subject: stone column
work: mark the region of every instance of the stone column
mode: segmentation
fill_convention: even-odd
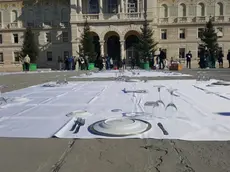
[[[125,41],[124,40],[120,40],[120,47],[121,55],[121,59],[124,59],[125,58],[125,54],[124,45]]]
[[[101,0],[99,0],[98,4],[99,2],[99,19],[103,19],[103,1]]]
[[[120,0],[120,3],[121,13],[124,13],[124,1],[122,0]]]
[[[100,46],[101,56],[105,57],[104,56],[104,45],[105,41],[103,40],[101,41],[100,42]]]
[[[101,0],[99,0],[99,13],[103,13],[103,1]]]
[[[128,0],[126,0],[125,3],[126,9],[125,13],[128,13]]]
[[[144,13],[145,4],[145,0],[142,0],[142,12]]]
[[[79,15],[80,14],[82,14],[82,0],[78,0]]]
[[[141,1],[137,0],[137,13],[140,13],[140,2]],[[138,15],[139,17],[139,14]]]

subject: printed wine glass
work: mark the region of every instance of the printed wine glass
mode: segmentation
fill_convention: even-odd
[[[159,104],[157,102],[153,101],[147,101],[149,102],[145,102],[144,107],[146,115],[150,115],[151,118],[157,115],[155,113],[155,108],[159,106]]]
[[[168,89],[169,92],[171,96],[171,102],[166,106],[166,110],[169,110],[167,109],[172,108],[176,111],[177,111],[177,108],[173,101],[174,92],[178,90],[176,89]]]
[[[7,87],[3,85],[0,85],[0,105],[7,103],[7,99],[4,97],[3,97],[2,93],[2,89]]]
[[[161,88],[165,87],[161,85],[157,85],[159,86],[154,86],[157,87],[158,93],[158,100],[156,101],[158,104],[163,106],[164,108],[165,106],[165,105],[161,98]]]

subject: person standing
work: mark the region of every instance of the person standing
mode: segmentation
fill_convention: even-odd
[[[218,58],[219,68],[223,68],[223,58],[224,56],[222,51],[223,50],[219,51]]]
[[[27,54],[24,58],[24,61],[25,71],[29,71],[30,65],[30,58]]]
[[[65,70],[68,70],[69,64],[68,60],[68,56],[65,56],[64,59],[65,66]]]
[[[135,58],[134,57],[130,57],[131,59],[131,69],[134,69],[135,67]]]
[[[227,59],[229,64],[229,69],[230,67],[230,50],[229,50],[227,55]]]
[[[126,60],[125,57],[122,61],[122,63],[121,68],[122,66],[124,71],[126,68]]]
[[[164,69],[165,67],[164,60],[166,59],[166,55],[164,51],[162,49],[158,49],[160,50],[159,59],[159,69]]]
[[[186,61],[187,63],[186,64],[187,68],[191,69],[191,63],[192,55],[190,50],[186,55]]]

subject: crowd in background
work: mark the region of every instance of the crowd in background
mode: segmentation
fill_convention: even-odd
[[[128,57],[128,59],[122,58],[124,59],[116,58],[116,60],[115,60],[107,54],[106,56],[102,57],[103,56],[98,56],[95,61],[95,67],[99,68],[99,70],[103,70],[104,69],[108,70],[113,69],[122,69],[120,68],[126,69],[127,64],[128,62],[132,70],[133,69],[138,65],[137,59],[133,57]],[[78,56],[80,57],[72,56],[67,56],[63,58],[65,59],[61,61],[59,56],[59,60],[60,64],[59,70],[88,70],[89,63],[88,56],[84,57]],[[163,69],[167,68],[173,63],[181,63],[177,61],[175,62],[171,56],[171,61],[168,61],[166,56],[166,52],[161,49],[159,49],[159,54],[157,55],[152,55],[149,59],[150,68],[153,69]],[[206,68],[209,66],[210,60],[211,62],[210,57],[213,57],[207,52],[209,51],[201,51],[200,54],[200,59],[199,64],[200,68]],[[218,51],[216,55],[215,53],[215,58],[216,58],[220,68],[224,67],[223,66],[223,60],[224,56],[222,51]],[[191,61],[193,56],[190,50],[185,56],[186,64],[186,68],[191,68]],[[28,71],[29,61],[27,56],[24,60],[25,66]],[[229,69],[230,67],[230,50],[227,55],[227,59],[229,63]],[[213,63],[216,63],[216,60],[213,60]],[[215,66],[215,64],[212,65]]]

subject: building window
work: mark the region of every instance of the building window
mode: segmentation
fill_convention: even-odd
[[[99,6],[98,1],[94,0],[89,0],[89,12],[90,14],[94,14],[99,13]]]
[[[13,34],[13,43],[18,43],[19,41],[18,34]]]
[[[198,28],[198,38],[202,38],[204,30],[204,28]]]
[[[0,63],[3,63],[4,61],[3,54],[4,53],[0,52]]]
[[[69,41],[68,36],[68,32],[62,32],[62,36],[63,42],[68,42]]]
[[[2,34],[0,34],[0,44],[2,44],[3,43]]]
[[[19,63],[20,61],[20,52],[14,52],[14,62],[15,62]]]
[[[167,39],[167,29],[161,29],[161,39]]]
[[[179,38],[181,39],[185,39],[185,29],[179,29]]]
[[[52,41],[51,38],[52,40],[51,34],[52,33],[49,32],[45,33],[46,37],[46,42],[51,42]]]
[[[117,0],[109,0],[108,3],[108,12],[111,13],[117,13],[118,12],[117,7]]]
[[[64,58],[67,57],[69,57],[69,52],[68,51],[64,51]]]
[[[52,61],[52,52],[47,52],[47,61]]]
[[[185,58],[186,49],[184,48],[179,48],[179,58]]]

